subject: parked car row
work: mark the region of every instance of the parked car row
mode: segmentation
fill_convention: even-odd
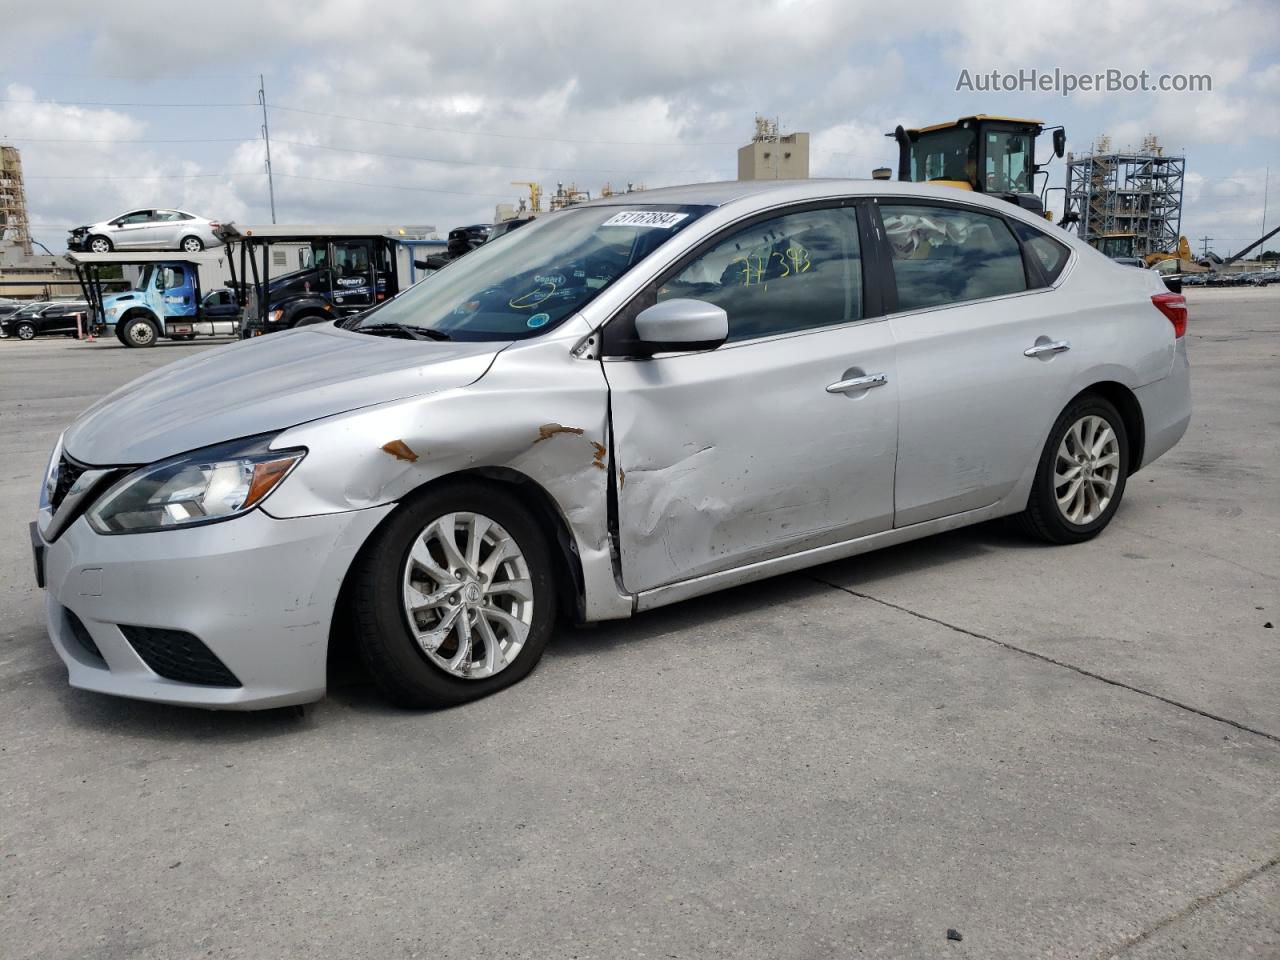
[[[38,301],[27,303],[12,310],[7,310],[7,305],[0,306],[0,336],[12,336],[22,340],[31,340],[38,336],[53,335],[74,336],[86,327],[90,311],[88,303],[82,300],[60,300],[56,301]]]
[[[1183,286],[1266,286],[1273,283],[1280,283],[1280,271],[1274,270],[1234,273],[1222,273],[1190,274],[1182,277]]]

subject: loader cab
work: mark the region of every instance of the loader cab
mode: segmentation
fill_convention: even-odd
[[[1035,159],[1036,140],[1045,128],[1042,121],[982,115],[916,129],[897,128],[890,135],[899,145],[898,179],[902,181],[930,183],[1001,196],[1025,208],[1043,212],[1043,202],[1036,196],[1035,177],[1039,169]],[[1065,135],[1060,127],[1054,130],[1054,154],[1061,157],[1065,149]]]
[[[1113,259],[1129,259],[1138,257],[1135,252],[1136,234],[1129,233],[1104,235],[1095,240],[1095,247],[1106,256]]]

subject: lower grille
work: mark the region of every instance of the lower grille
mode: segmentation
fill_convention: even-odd
[[[72,635],[83,650],[93,658],[105,664],[105,660],[83,621],[72,611],[64,608],[66,622]]]
[[[210,649],[192,634],[177,630],[121,625],[120,629],[130,644],[150,669],[162,678],[189,684],[220,687],[241,687],[241,682]]]

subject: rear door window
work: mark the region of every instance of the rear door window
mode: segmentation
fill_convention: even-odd
[[[941,206],[889,203],[881,203],[885,233],[890,247],[899,312],[1022,292],[1029,288],[1019,245],[1003,218],[974,211]]]

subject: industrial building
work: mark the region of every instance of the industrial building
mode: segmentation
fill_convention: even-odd
[[[1108,137],[1102,136],[1086,156],[1067,155],[1067,223],[1072,224],[1082,238],[1110,257],[1144,257],[1161,251],[1177,251],[1181,227],[1185,157],[1166,155],[1155,136],[1147,136],[1137,151],[1114,151]]]
[[[778,122],[758,115],[755,119],[755,132],[750,143],[740,148],[737,153],[737,180],[792,179],[807,179],[809,175],[810,138],[808,133],[780,134]]]
[[[51,255],[38,256],[33,253],[23,179],[21,156],[18,148],[0,143],[0,297],[28,299],[79,295],[79,288],[73,270],[64,258]]]

